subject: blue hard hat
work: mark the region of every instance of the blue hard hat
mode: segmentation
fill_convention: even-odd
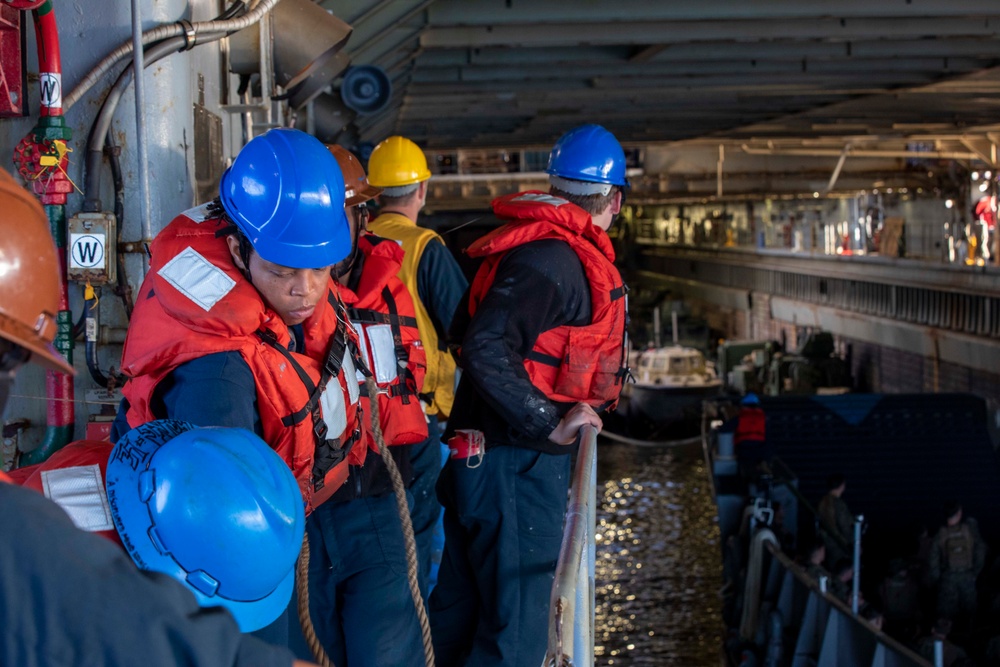
[[[625,154],[619,142],[611,133],[601,126],[591,124],[581,126],[569,131],[558,140],[551,151],[546,172],[551,175],[572,180],[607,184],[627,187]]]
[[[170,575],[186,586],[204,607],[222,606],[231,611],[243,633],[263,628],[278,618],[291,599],[296,559],[301,547],[305,527],[304,504],[297,482],[285,462],[256,435],[241,428],[198,428],[189,423],[173,420],[152,421],[128,432],[113,448],[106,471],[106,488],[113,519],[124,546],[138,567]]]
[[[302,269],[326,267],[338,263],[351,252],[350,232],[344,208],[344,180],[336,161],[324,145],[315,138],[298,130],[280,128],[271,130],[247,143],[221,178],[220,199],[225,211],[249,240],[255,251],[263,259],[285,267]]]
[[[755,393],[749,393],[742,399],[741,403],[742,405],[753,406],[760,405],[760,401],[758,397]]]

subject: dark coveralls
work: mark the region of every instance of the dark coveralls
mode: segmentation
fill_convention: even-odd
[[[431,576],[432,548],[434,531],[442,509],[437,499],[435,488],[441,466],[441,443],[439,426],[436,414],[428,420],[428,439],[411,447],[412,480],[410,490],[414,500],[411,506],[411,515],[420,566],[419,575],[421,590],[426,600]],[[457,309],[468,284],[450,250],[440,242],[428,242],[424,249],[417,268],[417,281],[418,295],[427,310],[437,332],[439,341],[448,341],[447,335]]]
[[[557,445],[546,439],[572,405],[551,403],[530,381],[522,361],[542,332],[564,325],[582,326],[590,323],[591,297],[583,266],[570,245],[558,240],[541,240],[510,250],[498,266],[494,283],[466,328],[460,359],[463,370],[446,438],[459,428],[483,431],[488,450],[478,467],[476,458],[448,460],[438,484],[438,495],[445,508],[445,550],[438,583],[429,600],[437,665],[538,667],[546,650],[549,598],[560,545],[568,491],[571,447]],[[457,320],[453,330],[460,330],[465,323]]]
[[[853,550],[849,553],[847,549],[853,549],[853,529],[854,519],[845,500],[829,493],[821,499],[818,508],[819,517],[823,520],[821,526],[821,536],[826,547],[827,557],[826,561],[832,569],[842,559],[853,559]],[[831,528],[834,532],[830,532]]]
[[[977,524],[974,519],[967,519],[954,526],[943,526],[936,535],[929,556],[929,567],[932,578],[939,582],[937,608],[939,615],[953,620],[961,615],[972,615],[976,610],[977,599],[976,580],[985,563],[986,547],[979,533]]]
[[[201,609],[190,591],[167,575],[139,571],[123,549],[105,538],[77,529],[62,508],[35,491],[0,482],[0,505],[5,511],[0,541],[0,665],[38,666],[53,665],[141,665],[145,667],[174,667],[179,664],[198,666],[267,667],[291,667],[293,653],[241,633],[233,617],[221,608]]]
[[[370,455],[362,467],[351,466],[346,485],[308,517],[305,528],[311,544],[310,581],[312,620],[321,641],[337,665],[396,665],[417,664],[422,658],[422,643],[416,614],[408,588],[397,586],[399,576],[405,577],[407,568],[402,530],[384,463],[379,455]],[[177,367],[161,382],[154,397],[154,413],[203,426],[245,427],[262,436],[253,374],[238,352],[208,354]],[[301,659],[313,659],[302,637],[293,594],[288,610],[277,621],[252,634],[273,644],[292,647]],[[409,479],[408,447],[389,448],[406,483]],[[112,430],[112,442],[129,430],[125,415],[128,409],[124,400]],[[347,653],[342,628],[351,635],[352,646],[366,646],[358,655]],[[292,326],[292,348],[302,345],[302,327]],[[348,579],[350,584],[341,595],[331,594],[334,589]],[[339,617],[346,605],[353,610],[349,619]],[[362,597],[362,604],[350,604]],[[359,502],[344,502],[360,498]]]

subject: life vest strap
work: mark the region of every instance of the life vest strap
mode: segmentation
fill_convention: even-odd
[[[525,359],[546,365],[558,368],[562,366],[563,360],[559,357],[532,350],[525,355]]]
[[[392,315],[371,309],[348,308],[348,312],[351,320],[362,324],[383,324],[392,325]],[[400,315],[396,315],[399,325],[408,327],[417,328],[417,321],[415,317]]]

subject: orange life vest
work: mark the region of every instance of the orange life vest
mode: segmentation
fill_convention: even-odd
[[[584,326],[560,326],[542,333],[524,360],[524,365],[533,384],[552,400],[559,402],[585,402],[600,410],[612,408],[617,404],[626,373],[627,290],[614,263],[614,250],[606,232],[593,225],[590,214],[566,200],[537,191],[528,191],[498,198],[492,202],[495,214],[507,223],[474,242],[466,251],[469,256],[485,258],[470,288],[469,311],[473,316],[494,281],[497,268],[507,252],[524,244],[545,239],[563,240],[572,248],[582,263],[591,291],[591,324]]]
[[[124,548],[114,524],[105,489],[106,468],[113,446],[109,441],[83,441],[71,442],[42,463],[12,470],[9,479],[12,483],[37,491],[58,504],[69,514],[75,525],[83,530],[101,535]]]
[[[418,396],[423,383],[426,366],[426,356],[417,326],[414,303],[406,287],[397,276],[402,262],[403,250],[398,243],[370,234],[359,237],[358,247],[362,254],[350,285],[353,289],[341,288],[351,321],[358,335],[362,355],[379,388],[378,403],[381,427],[386,445],[402,445],[419,443],[428,437],[426,418]],[[362,408],[367,410],[368,398],[364,386],[364,378],[360,371]],[[369,432],[369,446],[374,451],[378,451],[373,436]]]
[[[227,222],[210,216],[206,205],[182,213],[160,232],[152,244],[150,270],[143,283],[123,350],[122,369],[129,378],[122,390],[130,405],[126,418],[132,427],[169,415],[155,415],[150,405],[157,386],[171,371],[188,361],[218,352],[239,352],[254,376],[263,439],[286,461],[298,481],[309,512],[331,496],[347,479],[347,464],[361,465],[367,448],[352,446],[364,437],[355,367],[356,338],[332,278],[327,299],[319,301],[313,314],[303,324],[304,350],[289,352],[290,332],[278,315],[268,308],[258,292],[233,263],[225,237]]]
[[[738,415],[736,429],[734,435],[734,444],[738,444],[745,441],[765,441],[765,435],[766,417],[764,411],[760,408],[745,406],[740,408]]]

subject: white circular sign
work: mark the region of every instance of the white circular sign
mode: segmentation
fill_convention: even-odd
[[[104,266],[104,237],[87,234],[73,234],[70,252],[70,264],[72,268],[89,269]]]

